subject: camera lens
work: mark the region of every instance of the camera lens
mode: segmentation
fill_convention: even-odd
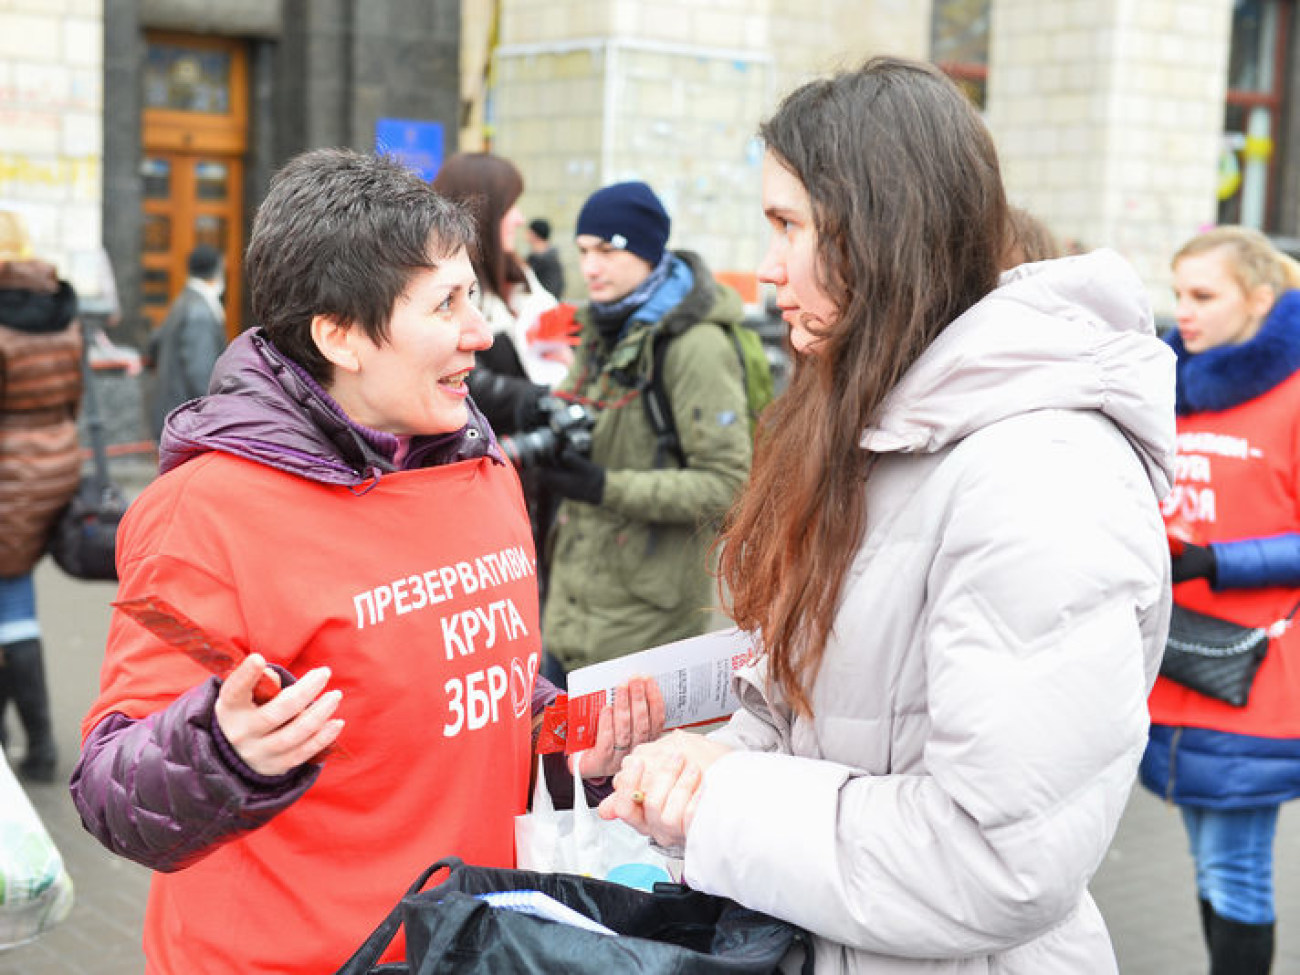
[[[558,436],[548,427],[542,427],[510,437],[502,437],[499,442],[504,455],[518,468],[523,469],[543,464],[557,453],[559,445]]]

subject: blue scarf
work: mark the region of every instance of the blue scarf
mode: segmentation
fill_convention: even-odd
[[[621,336],[633,313],[648,301],[668,278],[674,259],[670,251],[665,251],[659,262],[644,281],[630,293],[619,299],[606,303],[590,301],[590,310],[592,318],[600,332],[611,346]]]
[[[1300,290],[1286,292],[1278,299],[1256,335],[1244,343],[1219,346],[1197,354],[1188,353],[1177,330],[1171,330],[1165,339],[1177,355],[1176,411],[1178,415],[1222,411],[1252,400],[1273,388],[1300,369]]]

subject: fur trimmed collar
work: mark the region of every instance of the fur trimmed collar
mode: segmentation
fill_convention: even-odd
[[[1198,354],[1187,353],[1177,329],[1171,330],[1165,339],[1177,355],[1176,411],[1179,415],[1223,411],[1254,399],[1278,385],[1300,368],[1300,291],[1292,290],[1284,293],[1276,302],[1257,334],[1245,343],[1217,347]]]

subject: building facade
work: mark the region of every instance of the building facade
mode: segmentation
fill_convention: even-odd
[[[526,179],[524,209],[552,220],[562,255],[576,273],[570,239],[577,210],[590,191],[617,179],[644,178],[660,192],[674,217],[673,245],[698,249],[717,270],[752,273],[767,239],[757,203],[762,149],[754,132],[784,92],[813,75],[883,52],[939,61],[979,100],[1001,152],[1009,195],[1078,247],[1115,246],[1139,267],[1158,310],[1169,311],[1167,256],[1187,236],[1216,221],[1258,225],[1290,247],[1300,238],[1300,97],[1292,46],[1294,0],[360,0],[0,0],[0,208],[22,212],[40,253],[55,260],[84,296],[101,291],[101,248],[111,257],[124,314],[117,341],[140,346],[184,280],[184,254],[200,240],[224,247],[232,270],[227,304],[232,330],[247,323],[238,270],[252,212],[277,166],[311,145],[383,146],[431,169],[445,152],[489,147],[517,163]]]
[[[448,0],[0,0],[0,208],[23,213],[39,253],[55,260],[82,294],[94,293],[100,244],[111,258],[123,311],[115,340],[141,348],[184,282],[186,256],[197,243],[211,243],[227,253],[227,317],[232,333],[247,322],[239,269],[251,217],[275,169],[298,151],[315,146],[347,146],[367,150],[381,144],[432,174],[441,155],[457,142],[460,3]]]
[[[483,93],[478,124],[462,132],[462,148],[490,147],[518,163],[526,178],[525,210],[552,219],[559,242],[567,240],[583,198],[602,184],[628,178],[646,179],[660,191],[674,217],[674,245],[698,248],[717,269],[750,271],[760,258],[766,235],[757,207],[761,148],[753,137],[758,125],[783,93],[810,76],[884,52],[938,61],[975,96],[997,141],[1011,201],[1032,210],[1072,247],[1114,246],[1132,260],[1148,284],[1158,313],[1170,313],[1168,257],[1185,238],[1213,222],[1241,222],[1264,229],[1289,247],[1300,234],[1300,170],[1293,117],[1300,83],[1290,55],[1294,0],[714,0],[704,3],[681,0],[500,0],[496,17],[466,18],[462,50],[476,51],[472,70]]]

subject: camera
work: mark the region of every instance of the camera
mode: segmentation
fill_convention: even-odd
[[[552,396],[545,396],[538,401],[538,407],[545,419],[542,425],[511,437],[500,437],[500,447],[508,459],[520,470],[549,463],[567,447],[585,455],[591,451],[591,431],[595,421],[595,416],[582,405]]]

